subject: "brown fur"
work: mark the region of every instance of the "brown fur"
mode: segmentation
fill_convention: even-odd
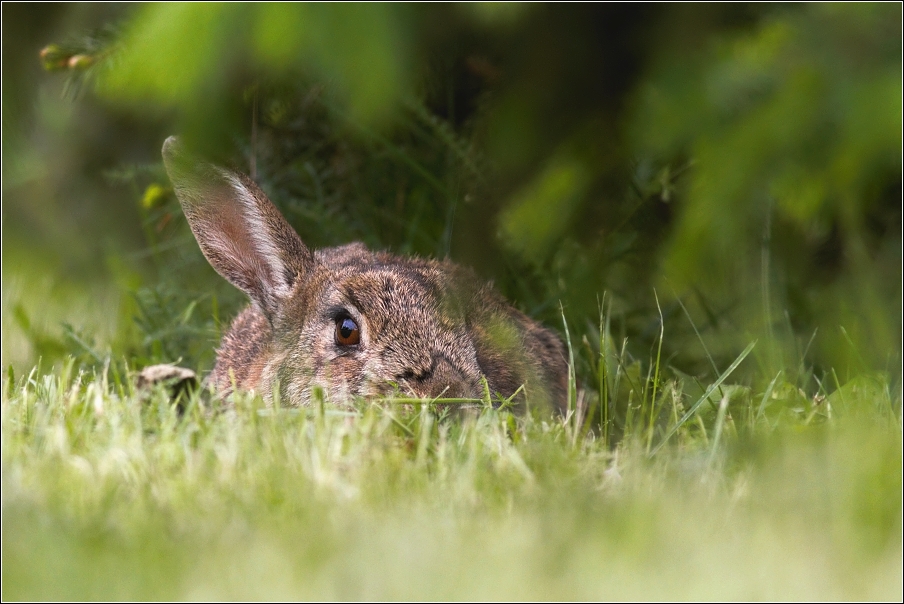
[[[515,400],[548,403],[564,411],[567,386],[567,366],[560,338],[508,304],[488,285],[482,284],[471,271],[449,262],[397,256],[384,252],[372,252],[359,243],[310,252],[259,188],[246,177],[191,160],[172,136],[162,149],[166,167],[192,229],[206,257],[219,273],[250,296],[253,304],[238,315],[220,345],[211,381],[224,392],[234,387],[258,391],[269,400],[277,384],[284,404],[306,405],[315,387],[320,387],[331,401],[340,403],[354,397],[386,396],[398,392],[422,398],[483,398],[487,386],[495,400],[508,398],[523,388]],[[360,341],[357,346],[341,346],[336,339],[336,324],[347,316],[359,325]]]

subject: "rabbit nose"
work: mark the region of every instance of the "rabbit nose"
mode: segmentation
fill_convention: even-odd
[[[433,357],[430,367],[408,368],[401,377],[406,387],[413,395],[423,398],[464,398],[477,397],[476,387],[468,382],[466,377],[447,360],[441,357]]]

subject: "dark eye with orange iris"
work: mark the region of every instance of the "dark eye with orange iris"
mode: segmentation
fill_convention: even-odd
[[[356,322],[350,318],[345,317],[337,319],[335,336],[337,344],[344,346],[358,345],[360,338],[360,333],[359,328]]]

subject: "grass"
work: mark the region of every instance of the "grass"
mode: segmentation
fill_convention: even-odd
[[[433,406],[361,401],[352,412],[324,405],[304,410],[268,409],[260,399],[244,396],[224,412],[207,391],[193,394],[182,413],[163,392],[136,394],[128,368],[115,363],[87,373],[71,361],[53,371],[4,378],[2,406],[3,529],[3,599],[783,599],[902,599],[901,400],[886,377],[865,375],[810,400],[778,376],[758,389],[725,383],[700,386],[670,377],[654,387],[650,376],[668,373],[657,365],[644,372],[616,354],[604,379],[612,424],[600,426],[592,392],[575,391],[576,414],[565,420],[538,413],[516,416],[490,408],[456,419],[439,419]]]

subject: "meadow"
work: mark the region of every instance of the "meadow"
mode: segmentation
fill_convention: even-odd
[[[253,5],[20,5],[3,3],[2,440],[2,599],[7,600],[611,600],[903,600],[902,483],[901,254],[901,11],[897,5]],[[247,300],[212,271],[198,249],[160,162],[160,145],[177,133],[202,156],[251,174],[312,249],[360,240],[374,249],[452,260],[472,268],[522,311],[560,333],[569,358],[569,410],[564,416],[542,407],[452,410],[443,400],[359,400],[291,408],[243,392],[226,399],[203,385],[175,396],[165,385],[140,390],[136,377],[146,365],[172,362],[207,375],[221,334]]]
[[[354,410],[341,411],[327,403],[308,409],[272,408],[258,398],[242,395],[228,405],[203,388],[174,402],[165,387],[139,393],[126,366],[83,372],[71,360],[57,371],[5,377],[3,389],[3,594],[5,599],[841,599],[897,600],[902,591],[900,396],[882,376],[863,376],[811,399],[778,375],[761,391],[721,382],[700,393],[678,380],[664,378],[656,399],[634,390],[616,364],[608,377],[630,393],[626,429],[614,447],[601,429],[537,410],[519,415],[489,407],[450,417],[431,402],[360,401]]]

